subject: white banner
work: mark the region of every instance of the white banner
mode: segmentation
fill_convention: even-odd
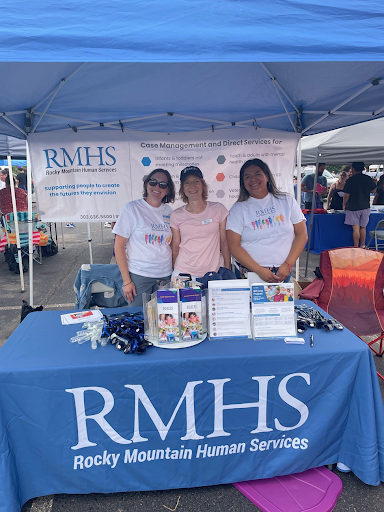
[[[257,128],[232,128],[224,130],[181,133],[166,133],[130,131],[60,131],[31,134],[28,140],[31,157],[32,172],[37,196],[39,214],[43,221],[88,222],[115,221],[125,202],[142,197],[142,178],[154,169],[161,168],[169,170],[178,191],[180,171],[188,165],[199,166],[209,187],[209,200],[221,202],[229,209],[237,199],[239,191],[239,171],[244,162],[253,158],[259,158],[268,164],[275,178],[278,188],[293,194],[293,175],[299,134]],[[181,202],[177,200],[175,207],[180,206]]]

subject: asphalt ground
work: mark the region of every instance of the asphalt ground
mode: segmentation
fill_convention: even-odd
[[[29,501],[22,507],[22,512],[165,512],[169,510],[181,512],[250,512],[260,510],[231,485],[216,486],[165,491],[117,493],[113,494],[55,495],[38,498]],[[44,309],[54,310],[69,309],[74,305],[73,283],[81,264],[90,262],[89,248],[86,224],[76,224],[76,229],[64,228],[64,250],[62,241],[60,224],[58,224],[58,254],[44,259],[42,265],[34,263],[34,306],[43,305]],[[25,274],[25,292],[20,290],[20,277],[10,272],[3,256],[0,255],[0,347],[20,323],[21,299],[26,298],[29,302],[29,273]],[[374,487],[366,485],[351,473],[343,474],[334,467],[335,473],[341,478],[344,488],[334,510],[338,512],[384,512],[384,484]],[[98,224],[91,224],[93,263],[107,264],[111,262],[113,247],[113,236],[110,229]],[[319,261],[319,255],[309,254],[308,277],[304,278],[305,254],[301,257],[300,268],[300,281],[312,281],[314,276],[313,272]],[[373,357],[379,372],[384,374],[384,358]],[[384,381],[379,382],[384,397]]]

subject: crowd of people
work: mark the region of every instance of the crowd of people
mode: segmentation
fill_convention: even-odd
[[[123,292],[131,306],[142,305],[142,293],[151,293],[157,289],[158,283],[186,273],[195,279],[203,279],[208,273],[230,273],[231,255],[235,263],[236,277],[246,277],[249,271],[256,273],[262,281],[269,283],[289,282],[293,265],[303,250],[307,239],[307,233],[304,215],[292,196],[280,191],[267,164],[258,158],[245,162],[240,171],[240,192],[238,200],[229,212],[221,203],[207,201],[208,189],[202,173],[198,167],[190,166],[181,171],[179,196],[186,205],[173,211],[169,204],[175,199],[175,187],[169,172],[163,169],[156,169],[144,178],[143,198],[126,203],[113,229],[115,236],[115,255],[123,280]]]
[[[345,166],[339,175],[337,181],[330,187],[327,198],[327,210],[335,210],[340,211],[345,210],[345,224],[352,227],[353,242],[355,247],[365,247],[366,233],[366,226],[368,225],[370,213],[370,199],[371,193],[376,192],[373,201],[373,205],[377,205],[384,204],[384,175],[380,177],[378,182],[368,175],[363,173],[365,167],[363,162],[353,162],[352,165]],[[318,184],[315,193],[316,203],[317,208],[322,201],[321,197],[327,193],[326,184],[326,179],[323,175],[325,168],[325,163],[318,163]],[[306,175],[302,182],[301,189],[305,194],[305,208],[311,209],[314,184],[314,174]]]

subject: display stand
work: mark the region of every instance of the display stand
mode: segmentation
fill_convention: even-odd
[[[206,338],[207,334],[206,290],[200,290],[192,288],[183,288],[179,289],[169,288],[165,288],[150,294],[143,294],[144,326],[145,338],[157,347],[170,349],[187,348],[199,344]]]

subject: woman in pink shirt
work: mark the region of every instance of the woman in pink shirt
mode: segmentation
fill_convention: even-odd
[[[201,278],[208,272],[217,272],[223,266],[230,269],[230,256],[226,239],[226,218],[229,211],[220,203],[207,201],[208,193],[208,188],[200,168],[191,165],[181,171],[179,196],[187,205],[175,210],[171,215],[170,223],[172,231],[172,256],[174,269],[173,276],[183,273],[191,274],[194,278]]]

